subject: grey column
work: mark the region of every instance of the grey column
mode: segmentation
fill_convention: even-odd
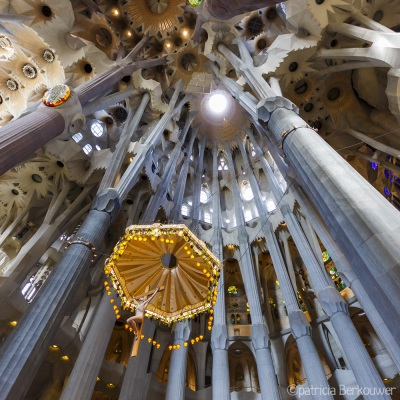
[[[328,277],[323,265],[322,258],[317,260],[314,253],[303,232],[298,221],[283,198],[280,209],[285,218],[286,223],[298,250],[306,266],[318,299],[324,311],[331,319],[332,324],[338,336],[349,362],[351,368],[359,384],[364,388],[371,388],[373,394],[375,389],[378,388],[384,391],[385,387],[349,316],[347,304],[334,286],[332,280]],[[269,165],[263,156],[261,160],[261,164],[275,196],[282,195],[281,190]],[[389,397],[386,394],[370,396],[366,394],[364,398],[380,398],[385,399]]]
[[[214,307],[214,322],[211,337],[211,346],[213,353],[212,384],[212,396],[213,400],[230,400],[230,382],[229,369],[228,346],[228,335],[226,323],[225,302],[224,269],[223,265],[220,274],[218,285],[218,293],[216,305]],[[221,228],[222,222],[220,202],[220,190],[218,178],[218,143],[214,141],[212,150],[213,154],[213,173],[212,188],[213,214],[212,219],[214,231],[213,229],[212,247],[213,252],[223,264],[223,253],[222,232]]]
[[[176,166],[177,162],[182,150],[182,146],[184,142],[190,126],[191,119],[187,118],[187,120],[180,139],[175,145],[174,149],[164,169],[161,179],[161,181],[158,186],[155,193],[152,197],[142,218],[141,217],[142,223],[152,223],[155,219],[157,214],[160,207],[166,199],[166,195],[172,178],[176,170]]]
[[[186,185],[188,172],[190,163],[190,158],[192,154],[193,146],[199,127],[197,127],[194,129],[192,128],[188,145],[186,151],[187,155],[186,155],[182,165],[181,170],[179,174],[179,184],[176,189],[174,196],[174,205],[170,213],[170,219],[177,221],[182,220],[181,211],[182,204]]]
[[[110,297],[104,292],[103,296],[82,347],[71,374],[59,400],[87,400],[91,399],[96,384],[96,380],[103,362],[105,353],[115,324],[115,314],[112,306],[110,303]]]
[[[107,232],[111,222],[115,219],[118,214],[120,206],[120,199],[124,199],[136,180],[147,158],[159,139],[164,127],[174,113],[174,107],[178,97],[180,85],[179,84],[171,99],[168,110],[161,119],[145,143],[144,147],[127,169],[118,184],[116,189],[108,189],[97,194],[93,202],[92,209],[83,225],[76,234],[76,238],[82,238],[73,241],[28,310],[22,317],[20,322],[7,339],[0,351],[0,399],[7,399],[11,400],[23,398],[36,374],[31,374],[38,369],[46,353],[52,339],[62,320],[70,302],[88,270],[94,257],[94,249],[100,246]]]
[[[314,131],[297,114],[297,107],[285,98],[277,97],[265,81],[257,80],[269,94],[257,104],[258,118],[267,124],[273,142],[280,143],[291,169],[296,172],[296,177],[326,222],[330,231],[354,269],[356,275],[381,312],[383,319],[397,341],[400,341],[400,245],[400,213],[382,196]],[[247,77],[247,70],[251,69],[253,75],[258,73],[252,65],[242,63],[239,70]],[[231,92],[236,95],[235,89],[228,87]]]
[[[199,143],[199,149],[198,164],[196,170],[195,182],[194,185],[193,204],[191,212],[192,223],[192,227],[197,226],[199,221],[200,209],[200,200],[201,184],[203,172],[204,160],[204,155],[206,139],[206,136],[204,135]]]
[[[370,357],[349,316],[347,304],[334,286],[332,281],[322,269],[320,263],[323,261],[317,260],[295,216],[289,209],[287,205],[283,205],[281,209],[290,232],[309,273],[310,278],[316,291],[317,297],[325,313],[329,316],[350,364],[352,370],[360,386],[371,389],[372,393],[378,388],[384,389],[385,387]],[[363,398],[370,399],[390,399],[389,395],[369,395],[365,394]]]
[[[148,343],[147,340],[141,340],[137,356],[135,357],[130,357],[127,368],[125,372],[124,378],[119,398],[119,400],[146,400],[151,378],[151,372],[148,372],[148,368],[152,347],[152,343]],[[146,338],[150,337],[154,337],[154,333],[156,328],[156,322],[145,319],[142,333]]]
[[[317,213],[313,208],[300,188],[295,184],[292,188],[297,200],[301,206],[301,210],[306,216],[316,231],[319,237],[324,244],[335,263],[336,266],[347,286],[351,288],[356,296],[373,327],[382,342],[387,350],[396,366],[400,371],[400,347],[387,327],[383,320],[380,312],[365,290],[360,281],[355,275],[350,265],[338,246],[335,242]]]
[[[249,180],[253,193],[255,202],[260,216],[260,221],[277,277],[279,281],[286,307],[288,312],[291,329],[297,344],[307,378],[307,383],[310,388],[316,388],[315,395],[313,392],[313,398],[318,399],[333,400],[333,396],[329,393],[329,385],[317,351],[311,337],[311,327],[307,319],[304,314],[299,308],[295,286],[292,286],[292,282],[287,271],[272,224],[268,220],[266,206],[261,200],[261,193],[253,172],[250,168],[251,164],[241,139],[238,142],[244,160],[246,175]]]
[[[54,271],[45,283],[33,302],[16,327],[0,349],[0,399],[14,400],[23,398],[28,390],[40,365],[47,353],[47,349],[60,325],[76,291],[88,272],[93,256],[92,250],[84,244],[74,243],[66,251]],[[92,209],[82,226],[77,233],[77,237],[81,237],[95,247],[99,247],[108,229],[111,220],[109,212]]]
[[[250,312],[252,321],[252,342],[255,352],[262,400],[276,400],[280,399],[280,393],[276,375],[270,350],[270,341],[262,313],[259,296],[259,292],[252,263],[247,232],[245,228],[245,221],[241,207],[241,203],[238,201],[234,203],[237,226],[237,232],[239,244],[240,256],[240,267],[247,297],[250,308]],[[236,180],[234,164],[230,148],[228,143],[225,144],[229,171],[232,179],[231,184],[233,198],[240,198],[240,193],[238,184]]]
[[[24,161],[36,150],[44,145],[50,140],[56,137],[64,131],[66,124],[64,118],[60,113],[53,109],[47,108],[40,108],[26,116],[20,118],[7,124],[1,128],[0,137],[0,175],[2,175],[11,168]]]
[[[180,345],[180,348],[172,351],[169,367],[169,372],[165,400],[184,400],[185,396],[186,371],[187,367],[187,363],[188,347],[184,347],[184,342],[189,340],[190,332],[190,321],[176,322],[174,328],[174,338],[173,345]]]

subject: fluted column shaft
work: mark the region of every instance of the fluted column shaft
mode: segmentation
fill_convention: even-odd
[[[35,376],[33,372],[37,371],[58,328],[74,296],[76,291],[88,272],[93,256],[93,251],[83,244],[77,243],[71,245],[62,257],[55,270],[45,283],[28,310],[23,316],[12,333],[7,339],[1,348],[0,353],[0,399],[14,400],[23,398]],[[110,216],[106,211],[91,210],[88,217],[76,235],[91,243],[95,247],[100,246],[101,241],[108,229],[110,222]]]
[[[252,342],[256,357],[261,394],[262,400],[276,400],[280,399],[279,388],[270,350],[270,341],[262,313],[259,294],[259,290],[253,268],[250,250],[250,244],[248,240],[248,235],[246,231],[244,218],[240,203],[238,200],[235,204],[235,212],[240,254],[240,267],[247,297],[250,308],[250,312],[252,321]],[[235,175],[235,168],[229,144],[225,145],[229,170],[232,178],[231,183],[233,198],[240,198],[240,190]]]
[[[165,400],[184,400],[185,396],[185,391],[186,373],[187,363],[188,347],[184,346],[184,342],[188,340],[190,335],[190,321],[184,321],[175,323],[174,332],[174,345],[180,345],[180,348],[172,351],[169,368],[168,380]]]
[[[400,253],[400,213],[361,176],[312,129],[296,113],[297,107],[287,99],[269,94],[257,104],[257,117],[268,125],[272,142],[280,142],[292,171],[296,171],[296,177],[326,222],[330,231],[354,269],[356,275],[382,314],[383,319],[397,341],[400,341],[400,271],[399,267]],[[263,84],[266,88],[268,85],[264,80]],[[248,64],[247,68],[255,68]]]
[[[311,205],[300,188],[294,185],[293,190],[304,214],[310,222],[321,240],[324,244],[335,263],[335,265],[345,281],[346,285],[350,287],[353,291],[377,334],[387,350],[398,369],[400,372],[400,347],[387,327],[382,318],[381,314],[361,283],[359,279],[355,276],[352,268],[338,246],[335,242],[317,213]]]
[[[0,135],[0,175],[2,175],[11,168],[26,160],[35,150],[43,146],[50,140],[56,137],[64,131],[66,124],[64,117],[58,112],[49,108],[40,108],[26,116],[20,118],[7,124],[1,128]]]
[[[311,327],[303,312],[299,309],[297,296],[286,268],[272,224],[267,220],[267,212],[265,204],[261,200],[261,193],[253,172],[250,167],[250,163],[242,141],[239,141],[239,145],[245,165],[246,176],[249,180],[260,217],[260,221],[277,277],[279,281],[286,307],[288,312],[291,329],[299,349],[303,367],[306,374],[309,387],[314,388],[320,388],[313,397],[316,399],[334,400],[329,391],[329,385],[325,373],[314,344],[311,337]]]
[[[113,308],[109,301],[110,297],[104,292],[103,296],[90,327],[71,374],[61,396],[60,400],[87,400],[91,399],[96,382],[104,357],[115,323],[115,316]]]
[[[188,154],[186,155],[182,165],[181,170],[179,174],[179,184],[177,188],[176,187],[176,192],[174,196],[174,205],[171,211],[170,216],[172,220],[177,221],[181,221],[181,211],[185,189],[187,180],[187,176],[191,159],[190,158],[192,154],[194,141],[197,134],[198,128],[192,130],[186,152]]]
[[[364,388],[379,388],[384,392],[385,387],[380,377],[349,316],[347,304],[334,286],[333,282],[328,276],[322,262],[322,258],[317,260],[314,253],[303,232],[298,221],[287,204],[282,200],[281,210],[293,239],[300,254],[306,266],[318,299],[324,311],[331,319],[332,324],[339,338],[349,362],[351,368],[359,384]],[[281,190],[269,165],[263,157],[261,163],[271,187],[276,197],[282,196]],[[387,394],[376,395],[371,397],[367,393],[364,397],[387,399]],[[348,346],[350,336],[351,338],[352,346]],[[344,330],[348,327],[348,331]]]
[[[127,121],[125,123],[124,128],[119,141],[114,152],[112,159],[109,166],[106,171],[101,182],[99,189],[100,190],[113,186],[121,168],[124,159],[129,146],[131,136],[136,130],[140,122],[147,105],[150,99],[150,95],[148,93],[144,93],[140,102],[133,116],[129,116]]]
[[[212,396],[213,400],[230,400],[230,382],[229,369],[228,346],[228,335],[226,323],[225,300],[225,292],[224,265],[222,265],[218,285],[218,293],[216,305],[214,307],[214,324],[211,336],[211,346],[213,353],[212,384]],[[222,222],[220,200],[220,191],[218,177],[218,143],[214,141],[212,150],[213,156],[213,172],[212,189],[213,213],[212,220],[214,229],[212,241],[212,246],[213,252],[223,264],[223,248],[221,228]]]
[[[120,393],[119,400],[146,400],[152,373],[147,373],[147,366],[151,355],[152,343],[150,343],[146,340],[141,340],[137,356],[135,357],[130,357],[127,368],[125,372],[124,378]],[[142,332],[145,338],[153,338],[156,327],[156,322],[145,319]]]
[[[192,222],[192,226],[197,226],[199,220],[200,214],[200,202],[201,184],[203,172],[204,160],[204,154],[205,148],[206,136],[204,135],[199,143],[199,149],[198,164],[196,170],[193,199],[192,201],[193,203],[191,214]]]
[[[165,200],[166,196],[171,180],[176,169],[176,165],[182,149],[182,145],[185,140],[187,134],[189,129],[189,120],[188,118],[185,128],[182,133],[182,136],[175,146],[175,147],[168,161],[160,183],[154,195],[151,199],[145,213],[144,214],[142,220],[145,224],[147,222],[152,223],[155,219],[158,212],[159,208]]]

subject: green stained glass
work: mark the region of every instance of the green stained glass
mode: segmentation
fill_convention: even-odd
[[[191,6],[196,7],[200,5],[202,1],[203,0],[188,0],[188,2]]]
[[[237,294],[238,290],[236,286],[232,285],[233,286],[229,286],[228,289],[228,293],[233,295]]]
[[[322,254],[323,261],[324,263],[328,261],[329,261],[330,257],[329,253],[327,252],[329,251],[324,251]]]

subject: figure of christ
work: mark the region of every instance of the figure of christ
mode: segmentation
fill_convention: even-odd
[[[160,290],[158,286],[153,294],[147,299],[147,296],[141,297],[138,301],[133,297],[132,299],[136,307],[135,308],[136,311],[134,316],[131,317],[126,321],[133,330],[135,336],[135,340],[139,339],[138,338],[138,334],[140,325],[144,322],[145,311],[147,306],[150,302]]]

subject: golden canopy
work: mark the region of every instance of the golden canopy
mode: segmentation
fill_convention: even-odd
[[[220,262],[207,247],[204,242],[200,241],[185,225],[133,225],[127,228],[125,234],[116,245],[112,254],[106,262],[105,271],[110,277],[120,296],[123,308],[134,311],[135,305],[131,298],[139,299],[153,292],[157,287],[164,288],[151,301],[147,307],[146,312],[146,317],[153,317],[167,323],[188,318],[208,310],[215,304],[217,293],[217,285],[221,266]]]

